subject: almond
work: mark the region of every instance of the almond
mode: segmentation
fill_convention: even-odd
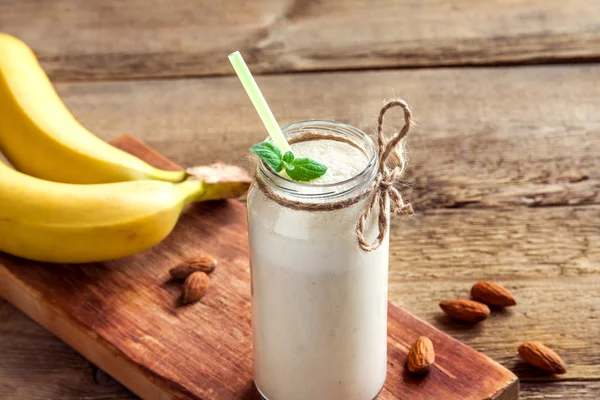
[[[562,374],[566,373],[566,366],[560,357],[551,349],[539,342],[533,341],[523,343],[519,346],[518,351],[523,360],[529,364],[543,371],[554,374]]]
[[[203,272],[197,271],[189,275],[185,281],[183,286],[182,303],[187,304],[197,301],[205,295],[210,284],[210,279],[207,274]]]
[[[216,267],[217,263],[216,259],[210,256],[204,255],[199,256],[195,257],[185,260],[173,268],[169,271],[172,278],[177,279],[185,279],[193,273],[198,271],[203,272],[207,274],[213,272]]]
[[[418,374],[423,374],[427,372],[434,363],[435,359],[434,347],[430,339],[422,335],[413,345],[408,353],[407,362],[407,367],[409,371]]]
[[[490,310],[488,306],[482,303],[470,300],[460,299],[455,299],[451,300],[445,300],[439,303],[441,308],[450,318],[464,322],[475,323],[486,319],[490,314]]]
[[[471,288],[471,296],[476,300],[490,306],[501,307],[507,307],[516,305],[516,301],[514,297],[507,289],[500,285],[489,281],[479,281]]]

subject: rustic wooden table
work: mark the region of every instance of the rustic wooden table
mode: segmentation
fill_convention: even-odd
[[[219,160],[244,165],[249,146],[265,137],[264,129],[225,58],[232,50],[241,50],[254,71],[265,73],[257,79],[281,124],[315,118],[340,120],[371,131],[382,100],[395,94],[411,103],[418,124],[410,136],[411,159],[409,177],[414,183],[410,196],[419,216],[407,221],[395,221],[392,230],[390,285],[391,300],[516,372],[522,381],[522,399],[599,399],[600,387],[600,65],[600,3],[596,0],[558,0],[422,1],[364,0],[195,2],[190,0],[75,1],[7,0],[0,2],[0,30],[21,37],[33,47],[64,100],[81,122],[106,140],[130,132],[183,166]],[[0,299],[0,399],[123,399],[135,396],[10,305]],[[500,281],[514,292],[520,304],[473,328],[450,324],[436,305],[443,298],[467,296],[470,285],[481,278]],[[515,348],[525,340],[541,340],[563,356],[569,372],[561,377],[544,377],[520,362]]]

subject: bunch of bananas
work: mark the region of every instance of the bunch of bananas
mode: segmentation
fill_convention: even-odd
[[[0,251],[29,259],[48,262],[77,263],[109,260],[133,254],[150,247],[159,242],[169,234],[175,225],[184,206],[190,202],[241,196],[249,187],[249,178],[242,170],[231,166],[218,166],[219,171],[227,170],[236,172],[235,179],[204,179],[191,177],[184,171],[167,171],[154,168],[143,161],[110,145],[95,136],[78,123],[61,101],[30,48],[25,44],[12,36],[0,33],[0,150],[16,169],[11,168],[0,161]],[[205,176],[210,176],[211,167],[204,167]]]

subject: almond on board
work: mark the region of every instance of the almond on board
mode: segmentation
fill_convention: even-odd
[[[169,271],[172,278],[177,279],[186,279],[191,273],[200,271],[208,274],[214,271],[217,265],[217,260],[213,257],[206,255],[201,255],[199,256],[190,258],[183,261]]]
[[[427,372],[433,364],[435,360],[435,354],[433,344],[430,339],[424,336],[420,336],[410,349],[407,359],[407,367],[409,371],[418,374],[422,374]]]
[[[206,293],[210,284],[210,279],[206,273],[199,271],[197,271],[188,276],[183,285],[182,302],[184,304],[188,304],[200,300]]]

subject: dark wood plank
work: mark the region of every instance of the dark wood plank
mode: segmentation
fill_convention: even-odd
[[[594,0],[570,0],[567,6],[563,0],[489,0],[484,2],[425,0],[398,1],[392,0],[299,0],[198,2],[190,0],[155,0],[150,4],[145,0],[115,1],[97,0],[81,2],[74,0],[5,0],[0,3],[0,30],[24,38],[35,50],[51,76],[58,79],[142,78],[233,74],[225,56],[235,50],[242,50],[255,72],[270,72],[481,64],[562,62],[576,60],[597,60],[600,56],[600,34],[597,17],[600,13],[600,3]]]
[[[61,265],[41,264],[2,254],[0,262],[0,294],[79,352],[111,374],[140,396],[147,399],[180,398],[227,399],[253,389],[251,377],[250,299],[245,209],[235,200],[194,204],[184,211],[176,228],[166,240],[144,252],[114,261],[84,265]],[[211,293],[204,297],[201,304],[179,308],[181,285],[169,280],[168,269],[186,258],[207,252],[219,259],[221,267],[211,275]],[[125,147],[157,166],[170,167],[176,166],[157,153],[147,149],[130,137],[124,137],[116,144],[125,142]],[[218,351],[219,346],[231,346],[235,351]]]
[[[412,399],[416,400],[447,399],[466,400],[470,399],[517,400],[519,396],[519,382],[514,379],[514,375],[489,358],[484,363],[473,349],[463,346],[461,342],[449,338],[448,335],[439,330],[432,330],[428,324],[390,303],[388,310],[388,373],[385,388],[390,395],[382,394],[382,400],[395,400]],[[420,336],[426,336],[431,339],[435,349],[435,364],[426,376],[416,377],[408,372],[405,366],[408,349]]]
[[[147,251],[115,261],[85,265],[52,265],[33,262],[6,255],[0,255],[0,294],[27,314],[142,397],[150,399],[177,398],[213,399],[256,398],[251,369],[249,272],[245,209],[241,204],[234,201],[193,204],[182,216],[173,233],[163,242]],[[518,381],[515,375],[492,360],[390,303],[388,307],[388,377],[384,399],[423,399],[434,398],[477,400],[493,398],[512,400],[518,398]],[[178,307],[178,286],[167,279],[169,266],[207,250],[220,260],[220,267],[211,276],[211,290],[197,306]],[[421,335],[431,337],[436,349],[436,366],[425,379],[416,379],[405,371],[406,356],[412,343]],[[123,136],[114,143],[156,165],[175,166],[157,154],[144,149],[131,137]]]
[[[258,81],[280,124],[306,119],[337,119],[372,133],[382,100],[396,94],[406,99],[413,108],[416,124],[409,137],[409,180],[414,182],[411,197],[416,209],[471,207],[488,208],[526,206],[599,204],[600,197],[600,67],[595,65],[512,68],[416,70],[309,74],[259,77]],[[125,132],[132,133],[180,164],[187,166],[209,163],[216,159],[249,167],[248,148],[266,136],[265,130],[236,77],[222,78],[128,82],[62,83],[57,85],[58,90],[80,121],[105,140]],[[399,117],[392,110],[388,123],[389,130],[400,125]]]
[[[51,333],[30,319],[3,299],[0,299],[0,353],[2,357],[0,364],[0,398],[7,400],[28,399],[32,400],[59,399],[77,399],[102,400],[135,398],[130,392],[115,381],[57,338]]]

